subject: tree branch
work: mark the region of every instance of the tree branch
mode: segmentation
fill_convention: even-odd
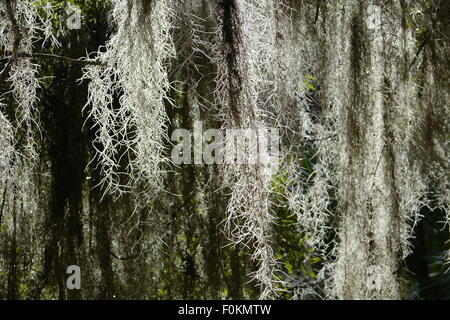
[[[15,56],[18,58],[47,58],[59,60],[72,64],[91,65],[105,66],[107,65],[99,61],[93,60],[82,60],[82,58],[77,59],[53,54],[43,53],[19,53]],[[9,59],[9,57],[5,57],[7,58],[1,58],[4,59]]]

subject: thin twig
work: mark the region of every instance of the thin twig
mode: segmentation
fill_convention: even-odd
[[[418,58],[418,57],[425,46],[430,37],[432,32],[430,30],[427,35],[423,42],[422,43],[417,51],[415,56],[409,67],[410,70],[415,63]]]
[[[3,192],[1,209],[0,210],[0,226],[1,226],[3,214],[5,204],[6,200],[6,196],[7,186],[5,185]]]
[[[318,0],[315,14],[314,23],[312,24],[316,24],[317,21],[319,17],[320,7],[320,0],[319,2]]]
[[[313,287],[321,284],[327,280],[327,278],[325,278],[323,279],[312,282],[310,282],[298,283],[294,284],[294,287],[297,289]]]

